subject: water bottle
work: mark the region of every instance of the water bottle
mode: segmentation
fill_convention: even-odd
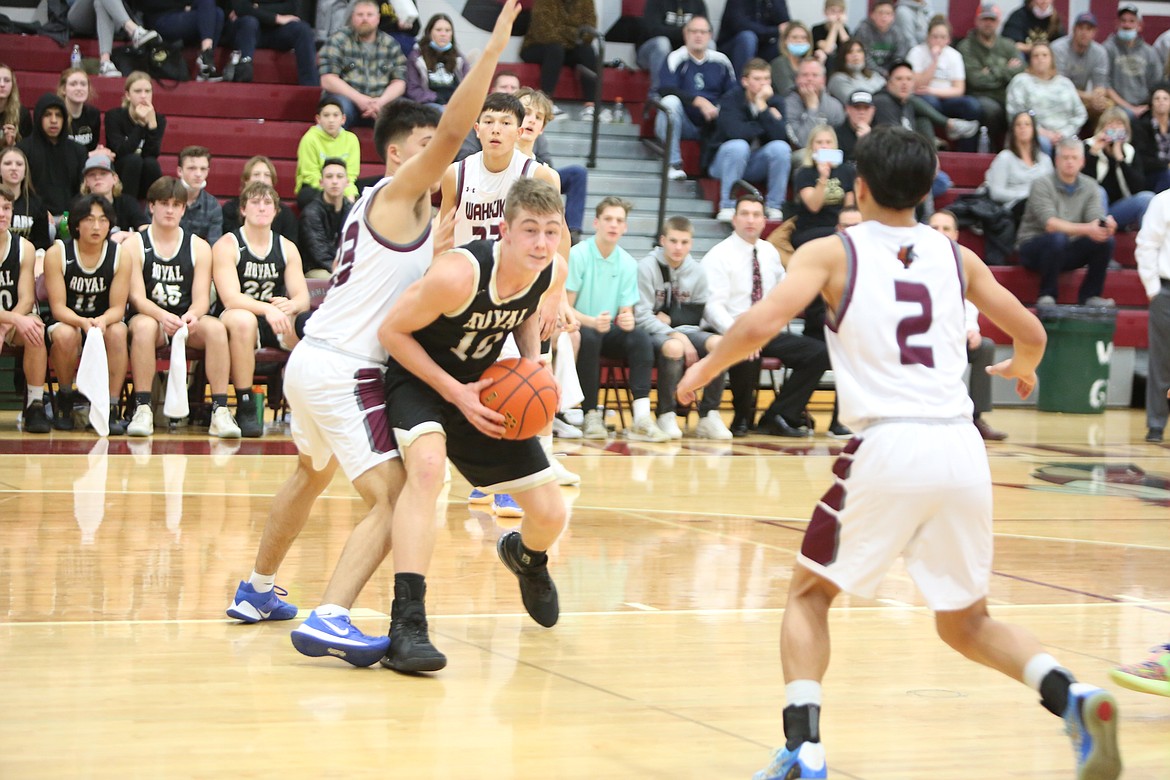
[[[69,211],[64,211],[61,216],[59,221],[56,227],[57,235],[56,237],[64,242],[68,242],[70,240],[70,236],[68,224],[69,215]]]
[[[979,132],[979,136],[977,148],[977,152],[983,154],[990,153],[990,141],[988,128],[985,126],[981,126]]]
[[[626,108],[622,97],[616,97],[612,113],[612,123],[619,124],[629,123],[630,119],[629,114]]]
[[[79,45],[74,45],[70,57],[70,68],[80,69],[82,66],[82,56]]]

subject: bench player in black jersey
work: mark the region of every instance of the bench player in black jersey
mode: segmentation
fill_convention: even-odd
[[[51,427],[45,413],[43,396],[47,367],[47,356],[43,322],[32,312],[36,305],[34,276],[35,250],[31,242],[10,231],[16,194],[6,187],[0,187],[0,351],[7,345],[23,348],[23,369],[27,385],[22,427],[27,433],[49,433]]]
[[[502,561],[519,579],[524,606],[537,623],[550,628],[559,618],[558,594],[547,570],[547,551],[564,528],[567,508],[538,439],[503,440],[503,416],[481,404],[479,392],[490,383],[478,378],[498,357],[505,338],[513,333],[522,357],[539,359],[540,325],[537,314],[545,290],[562,284],[568,267],[556,254],[563,227],[563,206],[558,191],[543,181],[523,177],[514,183],[508,193],[498,240],[474,241],[438,256],[425,276],[408,288],[390,311],[378,334],[391,357],[386,376],[387,407],[408,475],[394,512],[415,518],[410,530],[433,543],[433,517],[443,484],[447,456],[471,483],[492,491],[509,492],[525,511],[520,530],[502,534],[497,546]]]

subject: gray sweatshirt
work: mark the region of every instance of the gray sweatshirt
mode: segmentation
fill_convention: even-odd
[[[678,269],[670,269],[662,247],[657,247],[638,262],[638,279],[639,299],[634,308],[636,326],[650,334],[664,336],[674,331],[686,332],[703,330],[699,325],[667,325],[655,316],[658,312],[667,311],[670,301],[680,304],[686,320],[696,323],[700,322],[709,294],[707,278],[703,266],[692,255],[688,255]],[[664,273],[664,268],[669,269],[670,279]]]

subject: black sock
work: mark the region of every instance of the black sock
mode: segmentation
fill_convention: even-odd
[[[783,713],[784,730],[786,737],[786,749],[792,751],[797,749],[803,742],[820,742],[819,727],[820,705],[790,705],[784,708]]]
[[[119,417],[118,412],[118,406],[117,402],[111,402],[109,405],[111,419],[116,419]]]
[[[1041,704],[1048,710],[1059,717],[1063,717],[1068,702],[1070,685],[1075,681],[1068,670],[1058,667],[1049,671],[1040,684]]]
[[[546,564],[548,559],[546,552],[542,551],[535,551],[525,546],[521,539],[518,543],[521,563],[527,568],[538,567]]]
[[[420,601],[424,600],[426,588],[425,583],[425,576],[417,573],[406,572],[395,574],[395,599],[402,598],[414,601]]]
[[[134,392],[134,402],[135,409],[140,406],[149,406],[151,398],[151,392]]]
[[[237,401],[237,406],[250,404],[252,397],[252,391],[251,387],[243,387],[236,386],[235,390]]]
[[[220,407],[227,407],[227,393],[217,394],[211,394],[213,410]]]

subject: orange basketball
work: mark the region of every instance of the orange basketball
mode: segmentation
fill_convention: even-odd
[[[534,437],[553,419],[559,403],[559,389],[552,375],[543,365],[525,358],[508,358],[497,362],[486,369],[481,378],[491,378],[495,381],[481,392],[481,403],[505,416],[505,439],[522,440]]]

